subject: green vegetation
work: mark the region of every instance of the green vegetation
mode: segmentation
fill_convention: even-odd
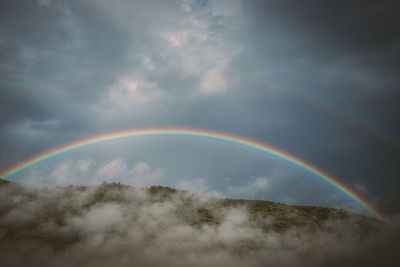
[[[0,230],[4,231],[6,235],[15,238],[41,238],[29,231],[44,223],[51,223],[60,226],[65,225],[67,216],[78,216],[96,206],[108,203],[119,204],[139,204],[141,198],[132,198],[132,192],[139,192],[146,193],[146,199],[153,203],[160,203],[173,200],[175,204],[174,214],[177,219],[194,227],[200,227],[204,225],[219,225],[224,219],[225,210],[232,208],[241,208],[247,211],[250,220],[264,231],[284,232],[294,228],[300,227],[310,233],[321,230],[334,231],[334,227],[330,230],[329,226],[332,222],[351,221],[350,225],[352,232],[362,235],[375,231],[383,223],[372,218],[352,213],[341,209],[313,206],[293,206],[269,201],[234,199],[220,199],[202,196],[186,191],[163,186],[152,186],[146,189],[142,188],[135,191],[129,186],[118,183],[104,183],[97,187],[75,186],[59,187],[52,189],[28,190],[17,184],[1,180],[0,187],[9,187],[15,199],[11,205],[4,203],[0,204],[0,216],[5,214],[13,208],[13,204],[19,206],[24,205],[28,207],[35,202],[36,210],[34,224],[30,220],[30,225],[24,225],[21,232],[21,225],[7,226],[0,225]],[[76,206],[76,199],[86,192],[87,196],[80,204]],[[18,228],[18,233],[12,229]]]
[[[118,183],[104,183],[94,187],[80,186],[73,186],[33,189],[12,182],[0,181],[0,247],[4,256],[6,251],[12,251],[18,260],[25,252],[25,246],[34,256],[38,249],[45,248],[56,258],[74,251],[75,261],[86,257],[87,253],[95,256],[98,250],[113,256],[117,261],[121,257],[140,258],[147,261],[153,258],[132,253],[138,249],[144,253],[153,249],[162,254],[165,259],[172,257],[179,259],[189,252],[202,259],[204,255],[213,255],[218,252],[222,255],[231,255],[234,263],[238,259],[250,259],[253,254],[274,256],[276,252],[283,253],[295,253],[295,257],[305,257],[320,249],[318,243],[328,239],[330,248],[336,248],[336,244],[349,243],[356,247],[380,230],[384,223],[371,218],[340,209],[310,206],[294,206],[268,201],[233,199],[221,199],[163,186],[152,186],[148,188],[136,188]],[[308,248],[303,247],[307,241]]]

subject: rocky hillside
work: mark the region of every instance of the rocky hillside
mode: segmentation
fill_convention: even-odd
[[[0,185],[0,257],[7,266],[58,266],[189,266],[335,266],[396,266],[397,260],[396,248],[400,247],[397,225],[388,225],[380,221],[343,210],[324,207],[293,206],[267,201],[220,199],[162,186],[153,186],[149,188],[135,188],[117,183],[104,183],[96,187],[72,186],[47,189],[27,188],[19,184],[2,181]]]

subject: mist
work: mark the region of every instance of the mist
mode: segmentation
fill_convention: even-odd
[[[286,212],[278,216],[272,212],[251,212],[246,201],[221,200],[212,196],[194,194],[190,192],[164,187],[137,188],[114,183],[104,183],[93,187],[73,186],[50,188],[31,188],[19,184],[2,182],[0,189],[0,255],[3,266],[118,266],[386,266],[397,266],[400,231],[397,221],[389,224],[345,211],[332,209],[331,216],[322,219],[318,217],[317,223],[293,223],[290,218],[299,221],[300,215],[290,206],[282,206]],[[317,216],[310,213],[310,218]]]

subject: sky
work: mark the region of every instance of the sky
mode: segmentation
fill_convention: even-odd
[[[400,20],[397,1],[350,0],[346,1],[318,1],[194,0],[157,1],[99,0],[69,1],[49,0],[27,1],[0,1],[0,170],[36,154],[65,143],[99,134],[126,129],[169,126],[208,129],[242,136],[272,145],[306,161],[333,175],[388,214],[400,212],[400,127],[399,120]],[[365,212],[345,196],[327,184],[281,160],[219,143],[168,138],[125,141],[88,148],[42,163],[15,176],[12,180],[31,185],[52,186],[75,184],[95,184],[104,181],[116,181],[137,186],[160,184],[223,197],[272,200],[290,204],[321,205],[346,208],[361,213]]]

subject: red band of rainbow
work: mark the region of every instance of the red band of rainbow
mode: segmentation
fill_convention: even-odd
[[[374,217],[381,220],[388,221],[385,215],[347,186],[332,176],[309,163],[299,158],[284,151],[267,144],[246,138],[226,133],[199,129],[181,128],[147,128],[143,129],[134,129],[123,131],[112,132],[76,141],[57,147],[34,156],[23,161],[3,171],[0,176],[7,179],[34,165],[65,153],[74,151],[84,147],[119,140],[143,137],[162,137],[166,136],[177,137],[185,137],[198,138],[216,141],[238,146],[257,151],[283,160],[301,169],[326,182],[351,199],[370,213]]]

